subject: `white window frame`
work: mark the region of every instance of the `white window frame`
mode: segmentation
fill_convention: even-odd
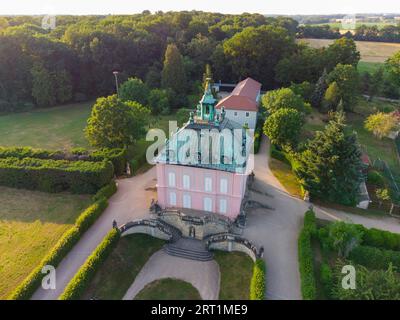
[[[208,197],[204,197],[203,202],[203,207],[204,211],[211,212],[212,212],[212,198]]]
[[[176,187],[176,177],[175,172],[169,172],[168,175],[168,186],[171,187]]]
[[[190,175],[184,174],[182,180],[183,189],[185,189],[189,190],[190,188]]]
[[[250,116],[250,112],[246,112],[246,117],[249,117]]]
[[[204,188],[205,192],[212,192],[212,178],[210,177],[205,177],[204,180]]]
[[[189,194],[184,194],[183,197],[183,208],[191,209],[191,195]]]
[[[234,111],[234,116],[237,117],[238,116],[238,112],[236,111]]]
[[[227,212],[227,200],[225,199],[220,199],[219,202],[219,210],[221,214],[226,214]]]
[[[226,178],[221,178],[220,181],[220,193],[225,194],[229,193],[228,192],[228,179]]]
[[[176,196],[177,197],[175,192],[170,192],[169,195],[169,202],[170,206],[176,206],[177,202]]]

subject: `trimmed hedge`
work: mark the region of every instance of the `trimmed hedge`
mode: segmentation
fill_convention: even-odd
[[[73,193],[94,193],[102,187],[109,183],[113,176],[113,164],[105,161],[101,162],[78,161],[56,160],[47,160],[35,158],[25,158],[21,159],[14,157],[0,159],[0,185],[11,187],[48,192],[53,192],[70,191]]]
[[[376,247],[389,250],[400,251],[400,234],[390,232],[373,228],[370,229],[363,227],[364,233],[362,244],[368,246]]]
[[[50,265],[57,267],[62,260],[80,239],[84,232],[88,229],[107,206],[107,200],[104,198],[93,204],[83,211],[76,221],[74,226],[65,232],[56,244],[42,260],[39,264],[23,281],[11,294],[8,298],[10,300],[27,300],[31,298],[34,293],[40,286],[44,275],[41,271],[45,265]]]
[[[96,202],[92,205],[88,207],[85,211],[83,211],[76,221],[75,225],[79,230],[82,234],[89,229],[90,226],[92,225],[108,206],[107,197],[102,197],[104,198],[101,198]]]
[[[47,160],[57,160],[80,161],[89,161],[96,162],[109,161],[113,164],[115,173],[117,175],[123,175],[125,172],[127,161],[127,153],[126,149],[118,148],[110,149],[106,148],[93,151],[90,151],[84,148],[76,148],[71,150],[71,154],[62,151],[58,151],[41,149],[37,149],[29,147],[0,147],[0,158],[2,159],[12,157],[19,158],[17,159],[31,158]]]
[[[264,300],[265,298],[265,294],[266,288],[265,284],[266,278],[266,268],[265,263],[263,259],[257,259],[255,263],[254,262],[253,273],[250,285],[250,300]]]
[[[316,229],[315,220],[315,215],[313,211],[308,211],[305,215],[304,226],[300,233],[298,240],[298,247],[299,265],[301,284],[301,291],[303,299],[308,300],[312,300],[316,299],[316,284],[314,268],[314,260],[312,247],[311,242],[311,238],[313,233]]]
[[[36,149],[29,147],[0,147],[0,158],[6,158],[13,157],[21,159],[26,158],[50,159],[55,160],[61,160],[65,159],[65,154],[61,151],[54,151],[42,149]]]
[[[117,190],[117,186],[115,181],[113,180],[108,184],[103,187],[93,196],[93,200],[96,201],[100,200],[102,198],[110,198]]]
[[[114,168],[115,175],[119,176],[124,174],[126,170],[127,162],[127,153],[126,149],[116,148],[112,149],[105,149],[97,150],[89,154],[89,160],[92,161],[109,161],[113,164]]]
[[[328,264],[326,263],[322,263],[320,269],[320,277],[324,292],[326,298],[330,299],[332,297],[332,293],[334,285],[334,279],[332,270]]]
[[[399,270],[400,268],[400,252],[396,251],[380,249],[378,248],[366,246],[359,246],[351,251],[349,258],[356,263],[364,266],[368,268],[377,269],[387,269],[390,263]]]
[[[69,283],[62,294],[59,298],[59,300],[78,300],[82,296],[93,277],[100,266],[105,260],[109,255],[118,241],[120,237],[120,233],[118,229],[112,229],[88,258],[82,266]]]

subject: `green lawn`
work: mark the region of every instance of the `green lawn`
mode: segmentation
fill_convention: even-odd
[[[384,64],[379,62],[371,62],[361,61],[358,63],[357,70],[358,70],[360,74],[367,72],[368,73],[372,73],[379,69],[379,68],[384,66]]]
[[[214,258],[217,262],[219,264],[221,276],[219,299],[222,300],[249,300],[250,283],[254,264],[252,259],[246,254],[239,252],[230,252],[214,251]]]
[[[285,163],[271,157],[269,164],[270,168],[274,175],[288,192],[292,195],[303,199],[303,195],[301,187],[296,177],[288,164]]]
[[[135,300],[202,300],[198,292],[191,284],[181,280],[168,278],[166,279],[157,280],[145,286],[139,293],[135,298]]]
[[[355,131],[357,132],[358,140],[362,147],[367,153],[372,161],[379,158],[387,162],[391,169],[395,172],[400,173],[400,166],[394,141],[388,138],[378,139],[371,133],[364,128],[364,123],[365,117],[358,115],[349,113],[347,116],[348,122]]]
[[[80,212],[89,205],[91,201],[89,196],[64,194],[60,193],[54,194],[0,187],[0,281],[0,300],[5,298],[34,268],[54,245],[65,231],[72,226]]]
[[[73,147],[87,147],[88,145],[83,133],[83,129],[85,128],[87,119],[90,113],[93,102],[87,102],[85,103],[68,105],[46,109],[42,109],[30,112],[5,115],[0,117],[0,145],[5,146],[29,146],[38,148],[57,149],[69,149]]]
[[[121,300],[124,295],[134,281],[137,275],[150,257],[154,253],[162,248],[164,241],[142,234],[134,234],[121,238],[116,247],[95,275],[82,299],[87,299],[94,298],[104,300]]]

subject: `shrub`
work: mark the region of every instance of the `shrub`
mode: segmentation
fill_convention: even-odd
[[[62,260],[79,240],[83,234],[94,222],[97,219],[107,206],[107,201],[103,199],[98,202],[93,204],[81,213],[75,223],[75,225],[65,232],[56,244],[42,260],[39,264],[23,281],[11,294],[7,299],[14,300],[26,300],[30,298],[39,287],[44,276],[41,271],[45,265],[50,265],[57,267]]]
[[[311,241],[312,232],[315,232],[315,215],[312,211],[308,211],[305,216],[305,221],[304,226],[300,233],[298,241],[298,246],[299,264],[301,284],[301,291],[303,299],[308,300],[312,300],[316,299],[316,285],[314,269],[314,261],[313,252],[312,248]],[[314,218],[312,217],[314,214]]]
[[[82,234],[92,225],[106,208],[108,205],[107,199],[103,197],[93,204],[86,209],[77,219],[75,224],[76,226]]]
[[[380,248],[390,250],[400,251],[400,234],[392,233],[388,231],[381,230],[373,228],[370,229],[364,228],[364,234],[362,242],[362,245],[371,246]]]
[[[123,148],[112,148],[114,149],[102,148],[104,149],[97,150],[93,152],[89,155],[89,159],[92,161],[111,161],[114,167],[114,171],[117,176],[123,175],[125,173],[127,162],[127,150]]]
[[[94,276],[99,267],[104,261],[108,256],[118,241],[120,237],[120,233],[118,229],[112,229],[88,258],[82,266],[69,283],[62,294],[59,298],[61,300],[78,300],[82,295],[86,289],[88,285]]]
[[[14,157],[19,159],[28,158],[48,159],[59,160],[64,159],[65,155],[60,151],[53,151],[41,149],[36,149],[29,147],[0,147],[0,158]]]
[[[29,147],[0,147],[0,158],[14,157],[19,159],[32,158],[56,160],[81,161],[88,161],[97,162],[108,161],[112,162],[116,176],[124,174],[127,162],[127,153],[126,149],[120,148],[105,148],[93,151],[90,151],[84,148],[75,148],[71,149],[71,155],[62,151],[57,151],[41,149],[36,149]]]
[[[266,276],[266,268],[265,263],[263,259],[257,259],[254,265],[253,270],[253,274],[251,279],[250,288],[250,300],[264,300],[265,298],[265,294],[266,288],[265,284]]]
[[[333,287],[333,274],[331,269],[329,265],[325,263],[321,264],[320,272],[320,276],[323,287],[324,293],[326,298],[331,298]]]
[[[352,251],[349,258],[356,263],[364,266],[368,268],[377,269],[387,269],[391,262],[395,268],[400,269],[400,252],[396,251],[381,249],[373,247],[365,246],[359,246]]]
[[[304,222],[304,229],[306,229],[311,235],[312,236],[316,235],[317,229],[316,223],[316,219],[314,211],[310,210],[305,213]]]
[[[0,185],[11,187],[48,192],[53,192],[70,191],[74,193],[94,193],[109,182],[113,176],[113,165],[109,162],[70,161],[62,160],[48,160],[29,158],[18,159],[13,157],[0,159]]]
[[[113,180],[108,184],[103,187],[93,196],[93,200],[96,201],[98,201],[103,198],[109,199],[117,190],[117,186],[115,181]]]
[[[271,157],[283,162],[289,165],[290,165],[290,161],[287,159],[286,155],[283,151],[279,150],[278,149],[275,145],[272,144],[270,149],[271,151]]]
[[[307,230],[303,229],[300,233],[298,241],[299,267],[300,271],[301,287],[301,291],[303,299],[308,300],[314,300],[316,297],[316,287],[314,271],[313,260],[313,254],[311,244],[311,235]]]
[[[381,188],[385,187],[385,179],[378,171],[374,170],[370,170],[368,173],[367,179],[368,183],[376,186]]]

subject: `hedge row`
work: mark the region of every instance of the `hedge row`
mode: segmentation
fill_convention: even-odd
[[[42,260],[39,264],[10,295],[7,299],[14,300],[28,300],[40,286],[44,275],[41,271],[44,266],[51,265],[57,267],[62,260],[79,240],[83,234],[93,223],[97,219],[107,206],[107,200],[104,197],[84,210],[76,221],[74,226],[65,232],[56,244]]]
[[[331,297],[332,299],[334,285],[334,281],[333,272],[331,268],[328,264],[323,262],[321,265],[320,270],[320,277],[323,288],[324,293],[326,298],[330,299]]]
[[[266,268],[265,263],[263,259],[257,259],[255,263],[254,262],[253,273],[250,285],[250,300],[264,300],[265,298],[265,294],[266,288],[265,284],[266,278]]]
[[[391,250],[400,251],[400,234],[393,233],[388,231],[381,230],[373,228],[370,229],[363,227],[364,231],[363,239],[362,244],[368,246],[376,247],[384,249]]]
[[[387,269],[390,263],[400,271],[400,252],[396,251],[380,249],[375,247],[363,246],[359,246],[351,251],[349,258],[356,263],[364,266],[368,268],[377,269]]]
[[[96,272],[101,265],[109,255],[118,241],[120,237],[120,233],[118,229],[112,229],[105,237],[99,245],[88,258],[82,266],[69,283],[62,294],[59,298],[61,300],[77,300],[81,298],[87,287],[94,276]]]
[[[110,198],[117,190],[117,185],[115,181],[113,179],[111,182],[100,189],[93,197],[93,201],[97,201],[103,198]]]
[[[32,158],[52,160],[84,161],[90,161],[94,162],[109,161],[113,163],[114,169],[116,175],[121,175],[125,173],[127,161],[127,154],[126,149],[118,148],[110,149],[106,148],[94,151],[90,151],[84,148],[76,148],[71,151],[71,154],[61,151],[57,151],[41,149],[36,149],[29,147],[0,147],[0,159],[12,157],[21,159],[28,158]]]
[[[301,286],[301,291],[303,299],[308,300],[312,300],[316,299],[316,284],[314,268],[314,260],[312,247],[311,240],[312,236],[316,229],[315,220],[315,215],[313,211],[309,211],[305,213],[304,226],[300,233],[298,241],[299,268],[300,272]]]
[[[0,185],[11,187],[48,192],[53,192],[70,191],[73,193],[94,193],[111,181],[113,177],[113,165],[107,161],[98,162],[80,161],[54,160],[47,160],[35,158],[25,158],[21,159],[14,157],[0,159]]]

